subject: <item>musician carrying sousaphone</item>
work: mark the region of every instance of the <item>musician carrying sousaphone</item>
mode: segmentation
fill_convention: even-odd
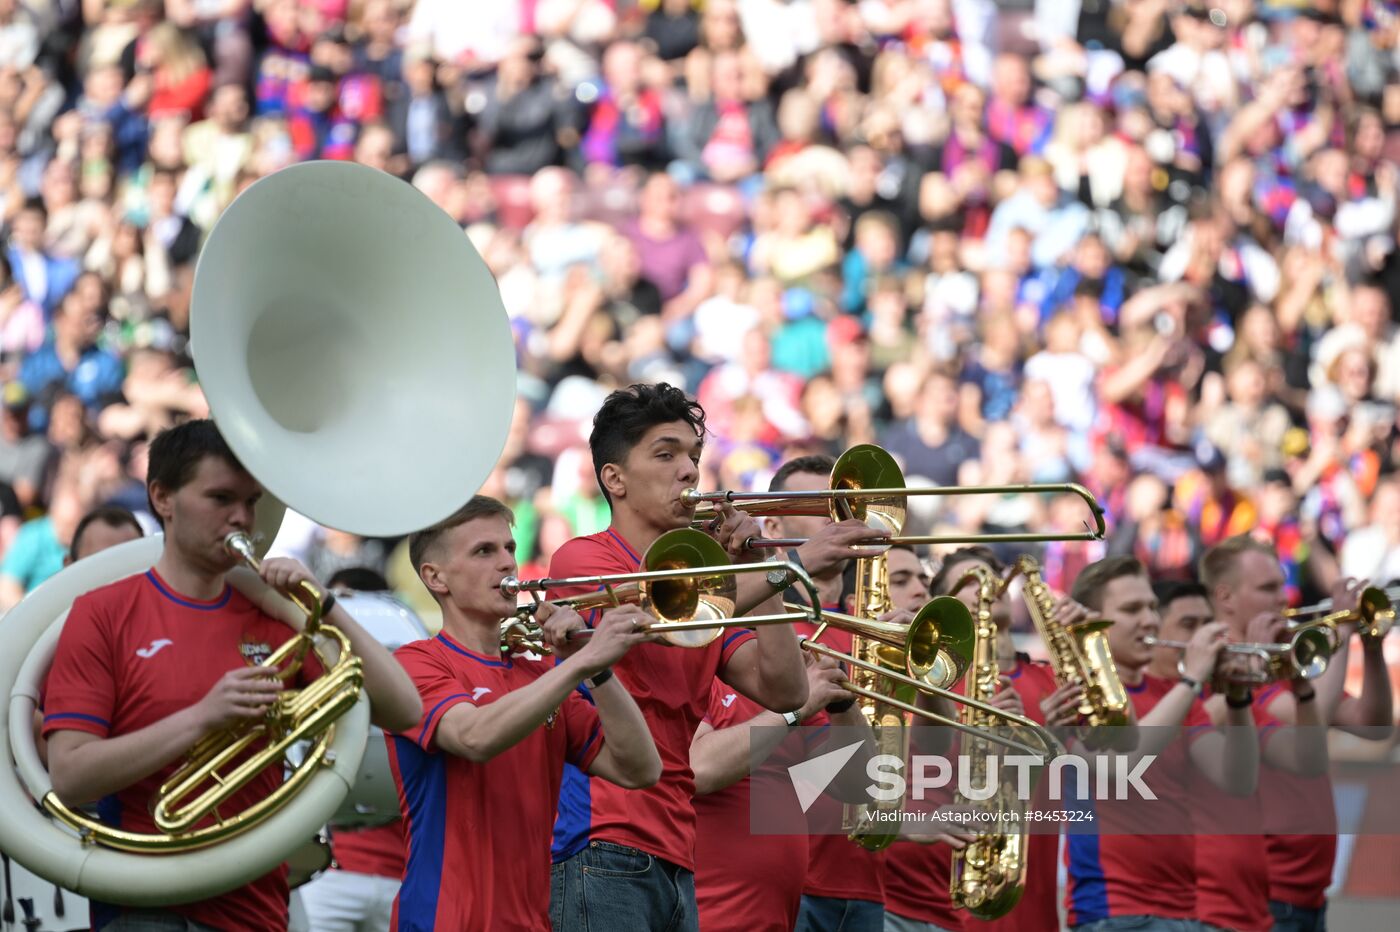
[[[96,802],[126,830],[155,832],[150,803],[154,792],[195,744],[212,733],[261,720],[282,689],[296,684],[269,677],[269,668],[257,666],[290,636],[288,621],[270,614],[224,578],[240,561],[224,544],[230,533],[251,534],[261,484],[241,465],[212,421],[197,419],[162,432],[150,446],[147,488],[150,505],[165,531],[162,553],[152,569],[91,591],[74,602],[59,641],[46,692],[44,726],[54,791],[69,808]],[[207,900],[155,910],[122,911],[94,904],[93,928],[113,932],[177,928],[287,929],[288,893],[285,867],[279,867],[243,887]],[[363,685],[371,700],[374,722],[387,729],[410,728],[422,711],[413,683],[389,653],[341,608],[331,607],[324,618],[342,632],[363,664]],[[261,564],[262,581],[284,594],[316,582],[304,566],[292,559],[270,559]],[[266,796],[283,780],[279,767],[268,767],[232,797],[230,808],[245,808]],[[315,679],[320,665],[308,654],[297,681]]]

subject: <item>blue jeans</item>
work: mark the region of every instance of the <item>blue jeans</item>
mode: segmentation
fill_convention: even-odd
[[[907,918],[885,911],[883,932],[948,932],[948,930],[934,924]]]
[[[794,932],[884,932],[884,904],[869,901],[812,896],[804,894]]]
[[[1326,904],[1317,909],[1308,909],[1277,901],[1270,900],[1269,907],[1275,921],[1273,932],[1326,932]]]
[[[595,840],[576,855],[552,866],[550,919],[554,932],[618,932],[622,930],[649,930],[653,932],[699,932],[693,872],[637,849]]]
[[[1072,927],[1073,932],[1200,932],[1207,927],[1195,919],[1181,919],[1142,915],[1132,915],[1107,918]]]

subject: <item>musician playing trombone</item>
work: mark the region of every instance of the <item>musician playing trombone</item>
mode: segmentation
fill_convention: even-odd
[[[1392,694],[1379,638],[1361,637],[1365,660],[1361,696],[1344,693],[1348,646],[1355,629],[1355,619],[1337,624],[1337,648],[1328,659],[1326,671],[1316,680],[1297,679],[1260,686],[1250,698],[1257,713],[1286,726],[1264,746],[1267,769],[1261,776],[1261,804],[1266,834],[1224,835],[1200,840],[1203,895],[1214,910],[1201,918],[1213,924],[1306,931],[1325,928],[1325,891],[1331,880],[1337,842],[1331,783],[1327,775],[1326,724],[1375,739],[1387,737],[1392,727]],[[1218,621],[1226,623],[1233,641],[1278,642],[1288,639],[1282,616],[1286,603],[1283,572],[1274,548],[1245,534],[1225,540],[1206,552],[1200,560],[1200,576]],[[1343,578],[1333,588],[1332,611],[1354,611],[1366,583]],[[1326,822],[1288,833],[1287,815],[1307,812],[1320,815]],[[1272,634],[1259,635],[1260,625]]]
[[[224,578],[237,562],[223,543],[231,532],[251,533],[261,486],[239,463],[212,421],[196,419],[163,432],[150,445],[147,488],[151,508],[165,532],[162,554],[150,571],[98,588],[75,600],[62,633],[47,683],[45,727],[54,792],[69,807],[97,801],[122,829],[153,833],[152,795],[199,739],[229,727],[261,719],[284,685],[256,665],[290,636],[286,621],[268,614]],[[178,929],[286,930],[288,921],[287,869],[284,865],[236,890],[204,901],[152,910],[124,910],[94,904],[93,927],[114,932]],[[364,686],[373,703],[373,721],[385,729],[408,728],[421,714],[421,703],[410,679],[382,646],[337,606],[326,619],[346,635],[363,664]],[[295,560],[275,559],[262,563],[262,580],[282,593],[313,577]],[[282,780],[280,768],[268,768],[232,797],[228,810],[241,810],[267,796]],[[318,673],[314,658],[308,658],[301,677]]]
[[[551,917],[555,930],[589,927],[694,930],[698,924],[693,881],[695,834],[690,742],[707,708],[715,676],[764,708],[781,713],[798,711],[807,699],[806,669],[791,629],[785,625],[727,632],[722,639],[697,650],[645,643],[626,655],[614,671],[636,698],[655,738],[664,768],[658,784],[642,791],[622,791],[577,772],[567,772],[556,825]],[[605,532],[569,541],[554,554],[549,575],[556,578],[636,572],[648,548],[666,531],[690,526],[694,509],[682,502],[681,491],[696,486],[705,436],[704,411],[677,388],[664,384],[632,386],[609,395],[595,418],[589,441],[598,485],[612,508],[612,524]],[[818,575],[851,555],[850,543],[874,536],[861,522],[836,525],[800,549],[806,571]],[[783,610],[777,597],[791,582],[788,571],[776,570],[764,578],[754,574],[737,578],[737,614]],[[712,532],[734,561],[762,561],[742,545],[760,532],[754,519],[724,504]],[[558,644],[558,625],[546,622],[546,632]],[[563,590],[551,596],[579,594]]]
[[[400,791],[409,857],[393,916],[395,930],[548,929],[549,841],[565,762],[617,786],[635,788],[655,783],[662,765],[638,706],[609,668],[649,636],[640,630],[652,619],[633,605],[607,610],[591,639],[556,639],[557,666],[528,653],[503,654],[500,622],[515,611],[515,600],[498,586],[517,572],[511,510],[497,500],[478,494],[449,518],[409,537],[410,559],[443,612],[443,630],[437,637],[405,645],[396,653],[423,697],[422,720],[389,738],[391,768]],[[560,634],[582,626],[582,619],[570,609],[543,604],[536,615]],[[576,690],[582,682],[589,686],[590,701]]]
[[[800,893],[800,914],[795,926],[798,932],[817,932],[839,922],[851,932],[866,932],[883,928],[883,854],[853,843],[843,835],[818,832],[809,835],[805,871],[795,872]],[[830,477],[836,461],[829,455],[800,456],[781,464],[770,481],[768,492],[818,491],[830,488]],[[801,551],[788,551],[787,558],[809,569],[825,611],[852,612],[853,577],[850,559],[834,561],[815,572],[805,565]],[[765,535],[782,538],[814,538],[834,524],[829,516],[787,515],[762,518]],[[827,794],[813,803],[807,814],[811,825],[840,824],[841,801]],[[906,617],[901,600],[909,575],[891,564],[890,589],[899,617]],[[852,652],[852,633],[832,627],[823,632],[821,641],[845,653]],[[864,714],[845,698],[831,710],[841,724],[866,721]],[[796,587],[784,598],[805,603],[806,596]],[[799,632],[809,637],[816,632],[809,626],[797,625]],[[911,551],[904,554],[917,566]]]

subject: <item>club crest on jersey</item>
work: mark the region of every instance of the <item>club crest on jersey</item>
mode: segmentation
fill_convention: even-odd
[[[240,645],[240,651],[246,663],[252,667],[263,663],[272,655],[272,648],[269,643],[244,640]]]

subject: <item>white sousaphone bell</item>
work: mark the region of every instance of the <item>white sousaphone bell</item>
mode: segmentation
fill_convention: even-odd
[[[198,260],[192,305],[192,344],[198,375],[215,419],[238,459],[267,489],[268,504],[259,508],[258,529],[269,544],[283,511],[276,498],[323,525],[366,536],[395,536],[431,525],[463,505],[495,467],[514,411],[515,367],[511,330],[493,277],[458,225],[413,187],[388,175],[353,163],[315,162],[289,167],[253,184],[221,215]],[[157,536],[113,547],[67,568],[38,587],[5,617],[6,649],[0,653],[0,696],[8,701],[0,722],[0,747],[9,752],[13,766],[0,765],[0,849],[37,875],[92,899],[135,906],[170,905],[214,896],[254,879],[282,861],[336,815],[357,777],[369,727],[368,698],[363,695],[335,724],[328,757],[288,804],[226,840],[177,853],[140,854],[85,842],[34,805],[53,788],[35,748],[32,719],[67,609],[79,595],[151,567],[162,549]],[[250,571],[232,572],[232,583],[265,601],[269,592]]]

